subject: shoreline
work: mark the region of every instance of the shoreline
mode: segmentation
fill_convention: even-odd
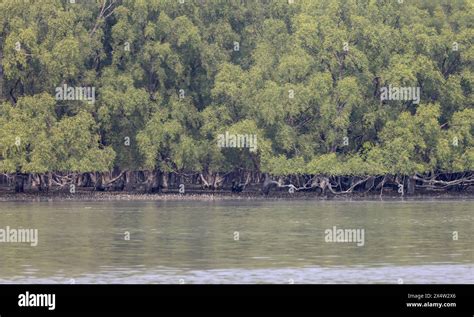
[[[182,194],[170,192],[166,193],[114,192],[112,191],[108,192],[86,191],[73,194],[58,192],[41,193],[37,192],[16,193],[0,192],[0,202],[41,202],[64,201],[228,201],[237,200],[258,201],[299,200],[334,201],[411,201],[434,200],[474,200],[474,192],[450,193],[427,193],[401,196],[391,192],[381,195],[373,193],[355,193],[340,195],[320,195],[313,193],[295,193],[291,194],[279,192],[275,192],[268,195],[264,195],[258,192],[243,192],[238,194],[230,192],[197,192]]]

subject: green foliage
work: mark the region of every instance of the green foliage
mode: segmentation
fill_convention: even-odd
[[[326,1],[296,0],[293,5],[285,1],[185,1],[184,5],[176,1],[120,0],[99,17],[102,1],[72,3],[56,0],[30,1],[2,0],[0,4],[0,172],[103,171],[116,167],[123,170],[157,169],[186,172],[226,172],[240,168],[280,175],[304,174],[351,175],[413,174],[434,171],[456,172],[474,170],[474,57],[473,2],[468,0],[448,1]],[[54,100],[54,90],[64,84],[96,88],[96,103]],[[380,101],[380,88],[388,85],[421,87],[420,104],[407,100]],[[218,148],[217,136],[226,132],[257,135],[258,146],[255,153],[246,148]]]
[[[58,119],[54,111],[55,101],[52,97],[46,94],[41,94],[30,97],[21,97],[15,107],[8,103],[0,104],[0,138],[1,142],[0,147],[0,171],[10,173],[19,171],[27,173],[44,173],[49,171],[72,172],[82,172],[105,171],[110,170],[115,154],[111,148],[100,145],[95,121],[89,113],[83,111],[74,116]]]

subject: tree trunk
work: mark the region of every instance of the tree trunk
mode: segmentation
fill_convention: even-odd
[[[39,178],[40,180],[39,187],[39,191],[43,192],[44,191],[48,192],[48,176],[45,174],[40,174]]]
[[[164,171],[161,174],[161,185],[162,191],[167,191],[169,187],[168,176],[169,178],[169,173]]]
[[[17,172],[15,175],[15,191],[16,193],[20,193],[24,192],[25,175],[21,173]]]
[[[26,191],[30,191],[33,187],[33,183],[34,177],[33,179],[33,174],[30,173],[26,175],[25,178],[24,190]]]
[[[365,184],[365,190],[368,191],[372,189],[374,185],[375,181],[375,177],[370,177],[368,181]]]
[[[33,174],[31,175],[32,179],[31,188],[39,191],[40,189],[40,183],[41,185],[40,179],[38,174]]]
[[[4,51],[0,50],[0,103],[1,103],[5,100],[4,95],[5,97],[4,90],[4,76],[2,63],[3,59],[3,52]],[[3,41],[0,41],[0,43],[3,43]]]
[[[96,174],[95,172],[95,190],[100,191],[104,191],[105,189],[103,182],[103,174],[101,172],[97,172]]]
[[[145,174],[145,191],[149,193],[151,193],[155,192],[158,186],[157,185],[157,172],[154,170],[149,170],[144,172]]]
[[[415,193],[415,182],[416,182],[412,176],[411,176],[407,178],[407,194],[412,195]]]
[[[176,174],[173,172],[172,171],[169,175],[169,184],[171,188],[175,188],[179,186],[176,185]]]

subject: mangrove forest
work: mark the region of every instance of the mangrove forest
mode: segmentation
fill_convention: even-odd
[[[0,192],[73,192],[77,190],[161,193],[188,190],[271,193],[275,191],[310,192],[327,195],[392,192],[401,195],[431,192],[471,192],[474,182],[474,1],[470,0],[195,0],[0,0]]]

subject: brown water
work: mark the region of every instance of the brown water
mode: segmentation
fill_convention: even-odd
[[[38,229],[39,243],[35,248],[26,243],[0,243],[0,283],[435,283],[474,283],[474,201],[305,201],[274,201],[158,202],[154,201],[66,202],[0,202],[0,228],[27,228]],[[364,245],[360,246],[353,242],[325,242],[325,230],[335,227],[346,229],[364,229]],[[130,240],[126,240],[126,232],[130,232]]]

